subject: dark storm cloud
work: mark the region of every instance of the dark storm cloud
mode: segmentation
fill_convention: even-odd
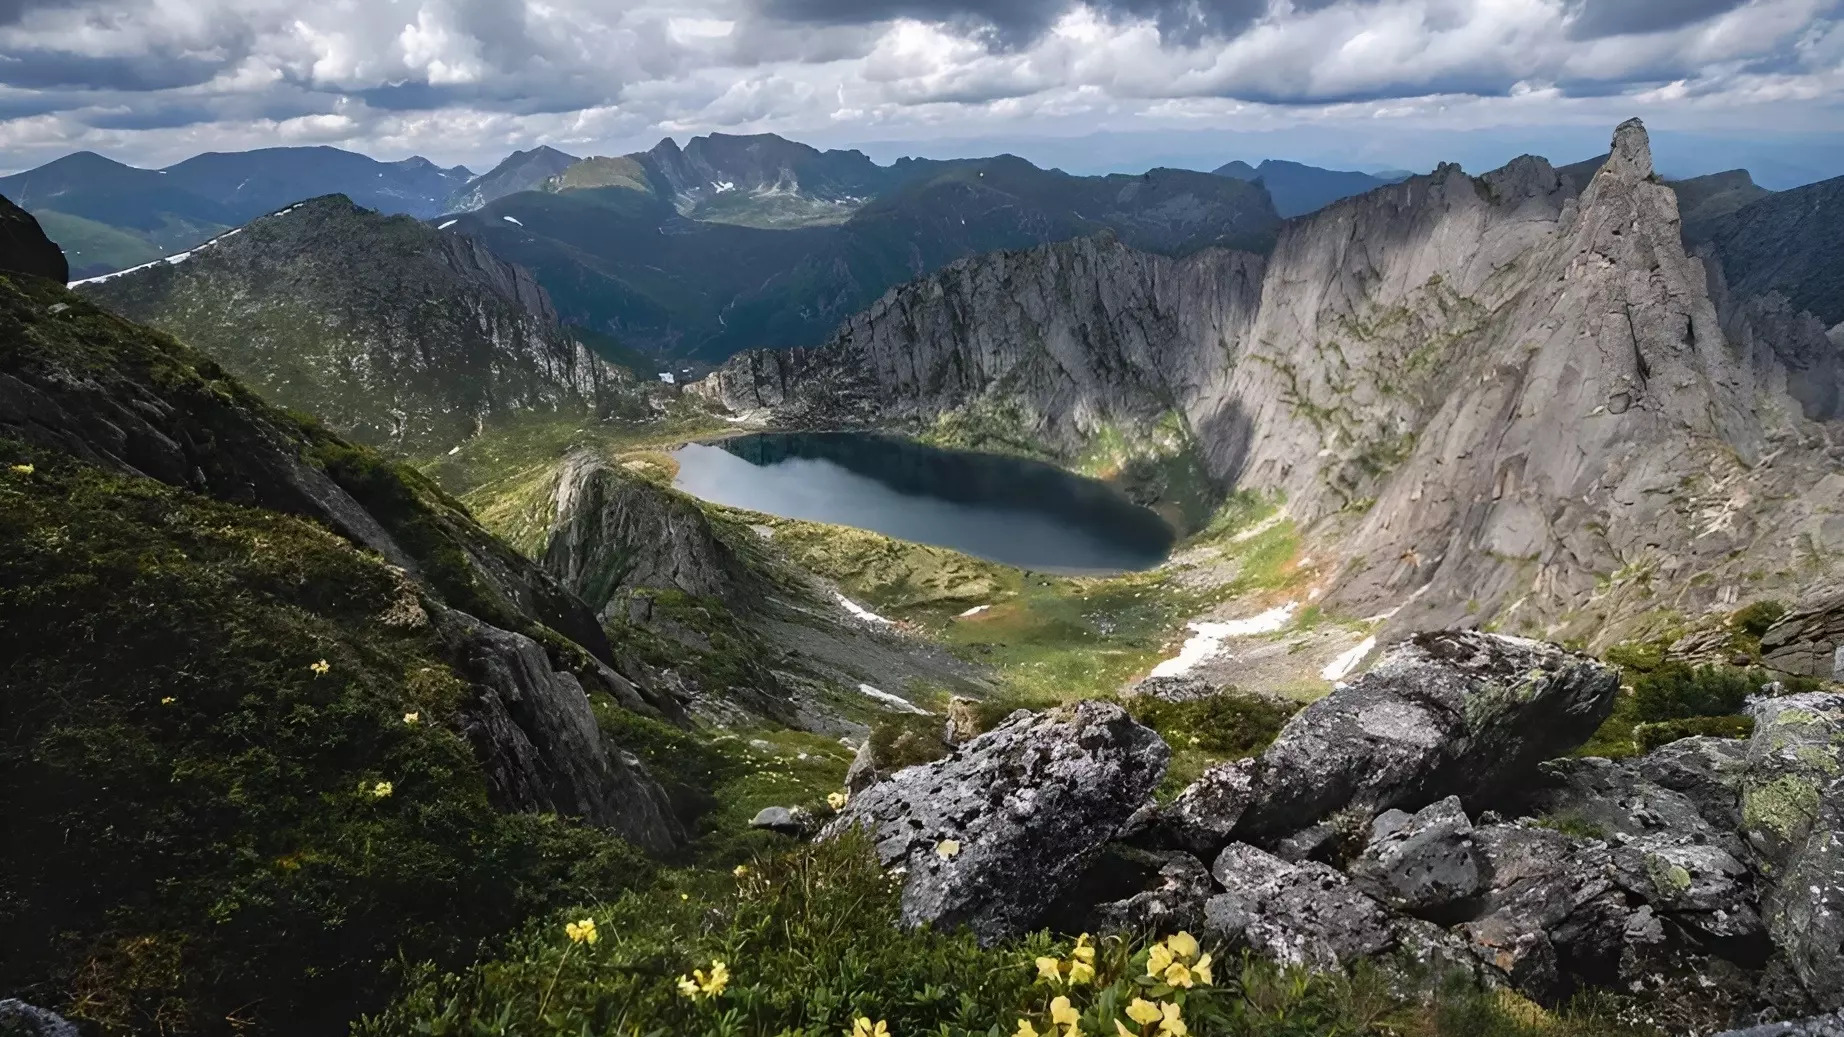
[[[32,90],[73,89],[136,92],[156,91],[191,86],[208,81],[235,59],[205,59],[148,53],[128,56],[96,57],[55,50],[17,50],[0,56],[0,85]]]
[[[1568,32],[1571,39],[1586,40],[1626,34],[1649,33],[1679,28],[1699,22],[1742,6],[1748,0],[1579,0],[1571,8]]]

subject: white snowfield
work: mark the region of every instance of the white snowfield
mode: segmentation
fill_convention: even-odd
[[[841,593],[835,592],[836,597],[843,607],[855,617],[868,622],[885,625],[894,625],[893,621],[874,613],[851,600]]]
[[[928,716],[930,712],[896,695],[885,692],[870,685],[861,683],[858,690],[866,696],[883,703],[899,711]]]
[[[1322,679],[1335,683],[1341,682],[1354,671],[1375,648],[1377,644],[1377,637],[1370,636],[1354,647],[1338,656],[1321,671]]]
[[[1224,641],[1232,637],[1242,637],[1277,632],[1286,627],[1298,607],[1298,603],[1289,603],[1251,617],[1222,623],[1196,622],[1187,625],[1193,633],[1182,647],[1178,656],[1159,663],[1151,673],[1151,677],[1171,677],[1182,676],[1221,653]]]

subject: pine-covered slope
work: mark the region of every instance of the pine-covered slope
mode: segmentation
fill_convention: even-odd
[[[340,195],[292,206],[211,241],[184,257],[82,284],[83,291],[115,311],[168,332],[200,349],[276,403],[315,414],[331,427],[362,442],[415,454],[449,449],[495,418],[529,411],[606,410],[621,397],[621,377],[559,325],[548,295],[523,268],[501,261],[473,238],[438,231],[407,217],[386,217],[357,207]]]
[[[1810,423],[1788,386],[1788,345],[1768,335],[1744,342],[1724,334],[1700,264],[1684,252],[1675,195],[1654,176],[1643,126],[1621,126],[1611,157],[1583,188],[1533,157],[1475,179],[1451,165],[1288,222],[1270,257],[1211,250],[1174,261],[1101,240],[975,258],[893,291],[816,350],[742,354],[710,377],[698,390],[727,406],[793,424],[847,426],[881,423],[880,415],[938,430],[1001,426],[1005,438],[1072,459],[1098,438],[1174,416],[1218,484],[1283,497],[1289,514],[1338,551],[1330,602],[1359,616],[1402,608],[1396,624],[1424,628],[1489,620],[1555,637],[1615,633],[1600,621],[1665,606],[1696,614],[1716,601],[1813,580],[1807,561],[1844,548],[1844,530],[1825,517],[1842,502],[1830,427]]]

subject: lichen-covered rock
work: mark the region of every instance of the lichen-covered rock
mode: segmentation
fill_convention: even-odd
[[[1592,734],[1611,710],[1619,682],[1617,672],[1590,659],[1536,641],[1476,632],[1417,634],[1388,651],[1371,670],[1295,715],[1261,757],[1215,768],[1177,798],[1164,820],[1175,841],[1196,850],[1207,850],[1226,835],[1239,840],[1277,839],[1347,809],[1378,813],[1393,808],[1416,809],[1452,794],[1483,808],[1531,776],[1540,762],[1565,752]]]
[[[1232,946],[1245,947],[1266,958],[1325,972],[1383,952],[1394,944],[1390,918],[1382,906],[1359,891],[1339,871],[1318,862],[1291,863],[1252,846],[1237,843],[1224,848],[1211,867],[1211,874],[1226,891],[1206,901],[1204,931]]]
[[[1065,895],[1066,912],[1060,907],[1052,913],[1065,927],[1098,933],[1147,938],[1200,929],[1204,919],[1204,903],[1218,891],[1206,866],[1188,853],[1147,851],[1117,843],[1107,846],[1081,881]]]
[[[10,1037],[80,1037],[77,1027],[55,1013],[15,999],[0,1000],[0,1033]]]
[[[1717,844],[1731,857],[1742,854],[1741,842],[1733,831],[1713,826],[1688,796],[1642,777],[1638,762],[1618,763],[1601,758],[1562,759],[1547,762],[1540,767],[1539,786],[1524,800],[1531,812],[1590,826],[1606,836],[1643,837],[1661,834]]]
[[[1807,694],[1752,700],[1748,708],[1757,723],[1747,747],[1747,768],[1742,787],[1742,817],[1744,834],[1757,855],[1757,863],[1769,877],[1806,844],[1820,813],[1821,790],[1844,770],[1844,694]]]
[[[1483,874],[1473,842],[1472,825],[1456,797],[1447,797],[1410,815],[1398,810],[1387,811],[1373,821],[1371,842],[1347,870],[1359,888],[1392,908],[1422,917],[1450,918],[1465,911],[1465,903],[1482,891]]]
[[[908,768],[856,795],[820,837],[835,838],[854,828],[868,829],[884,866],[905,868],[901,915],[905,925],[968,926],[986,943],[1027,931],[1084,872],[1095,854],[1147,800],[1164,774],[1171,752],[1156,733],[1134,722],[1118,705],[1086,701],[1039,714],[1019,711],[995,729],[964,744],[943,760]]]
[[[1844,1010],[1824,1015],[1795,1020],[1769,1023],[1724,1032],[1717,1037],[1844,1037]]]
[[[1643,756],[1632,764],[1638,775],[1660,786],[1683,794],[1713,828],[1728,833],[1741,829],[1740,791],[1747,762],[1747,744],[1746,740],[1698,736],[1672,741]]]

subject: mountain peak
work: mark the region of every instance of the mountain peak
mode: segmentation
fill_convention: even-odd
[[[1614,132],[1611,153],[1603,168],[1621,177],[1635,181],[1649,178],[1653,173],[1653,162],[1647,131],[1641,119],[1633,118],[1619,125]]]

